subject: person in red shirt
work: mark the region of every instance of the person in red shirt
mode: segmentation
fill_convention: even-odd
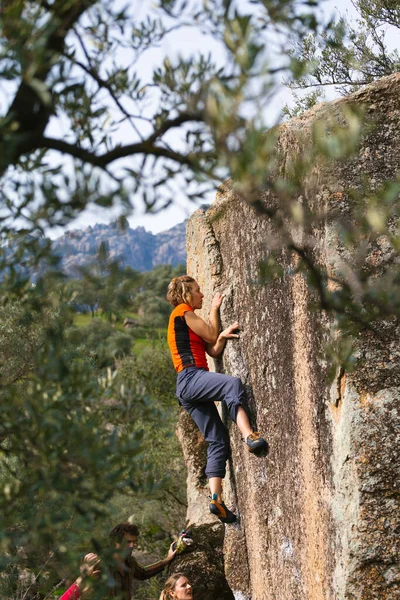
[[[206,353],[212,357],[217,357],[222,353],[227,340],[239,338],[237,321],[220,332],[219,310],[225,296],[218,292],[212,300],[208,324],[193,311],[202,308],[203,295],[197,282],[189,275],[173,278],[168,287],[167,299],[174,307],[169,319],[168,334],[168,342],[174,366],[178,374],[176,392],[179,402],[192,417],[208,443],[206,474],[209,480],[211,495],[210,511],[226,524],[236,521],[236,515],[227,508],[222,499],[222,482],[226,472],[226,462],[230,452],[229,436],[215,405],[215,401],[224,401],[231,418],[238,426],[250,452],[255,453],[266,452],[268,445],[258,432],[253,432],[245,409],[246,401],[244,387],[240,379],[223,374],[209,372]]]
[[[99,564],[100,560],[97,555],[93,553],[88,553],[84,558],[80,570],[81,574],[65,593],[61,596],[59,600],[78,600],[83,592],[87,591],[88,587],[83,585],[84,579],[88,577],[96,577],[102,572],[97,568]]]

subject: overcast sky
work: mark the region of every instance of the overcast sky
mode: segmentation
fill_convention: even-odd
[[[181,198],[176,198],[174,205],[156,214],[146,215],[139,209],[129,219],[130,227],[144,226],[147,230],[157,233],[170,228],[186,219],[197,207],[182,196]],[[177,35],[175,32],[173,39],[167,38],[164,43],[161,51],[168,56],[172,56],[178,52],[185,54],[195,52],[204,45],[204,41],[199,33],[194,34],[193,29],[180,31]],[[105,211],[97,207],[87,210],[67,228],[72,229],[82,229],[96,223],[108,223],[116,218],[116,214],[109,210]],[[347,15],[351,18],[357,15],[350,0],[326,0],[323,4],[323,13],[327,20],[334,14]],[[269,106],[270,123],[271,127],[279,117],[282,107],[291,100],[291,94],[283,85]],[[208,39],[206,48],[213,52],[213,58],[217,59],[219,50],[216,45],[213,49]],[[62,230],[55,230],[50,233],[51,238],[63,234]],[[159,60],[159,56],[150,57],[146,59],[151,63]],[[214,195],[213,193],[208,200],[211,204]],[[333,89],[330,96],[334,97]],[[154,65],[148,64],[149,69]]]

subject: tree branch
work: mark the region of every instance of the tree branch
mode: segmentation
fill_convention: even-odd
[[[298,86],[290,85],[290,89],[295,90],[306,89],[316,87],[332,86],[347,85],[352,85],[350,86],[359,85],[367,85],[371,83],[371,80],[350,80],[346,81],[333,81],[313,83],[303,84]]]
[[[132,117],[125,109],[119,100],[115,95],[108,84],[101,78],[99,74],[93,66],[89,54],[83,41],[79,33],[76,29],[74,31],[84,53],[89,66],[88,66],[76,59],[66,55],[67,58],[73,62],[93,78],[99,86],[101,88],[106,89],[117,106],[122,113],[129,121],[132,127],[137,134],[139,138],[143,140],[143,138]]]
[[[111,163],[121,158],[137,154],[151,155],[157,157],[162,157],[170,159],[180,164],[189,166],[193,168],[199,169],[198,161],[193,158],[189,155],[185,155],[163,147],[155,145],[156,140],[160,138],[166,132],[185,123],[195,121],[202,122],[203,120],[201,113],[182,113],[173,119],[167,120],[144,141],[117,147],[110,151],[100,155],[97,155],[90,151],[73,144],[55,138],[41,137],[37,144],[37,148],[46,148],[59,151],[74,157],[82,161],[104,169]]]
[[[192,122],[204,122],[204,116],[202,112],[193,113],[189,112],[181,112],[178,116],[172,119],[168,119],[162,123],[160,127],[154,131],[154,133],[149,137],[147,141],[151,143],[155,141],[168,131],[173,128],[178,127],[185,123]]]
[[[152,144],[147,141],[118,147],[101,155],[97,155],[85,149],[54,138],[42,137],[37,147],[56,150],[74,157],[82,161],[104,169],[111,163],[121,158],[137,154],[143,154],[161,157],[168,158],[180,164],[194,167],[196,162],[189,157],[163,148]]]
[[[31,66],[28,79],[23,72],[22,81],[16,93],[13,101],[3,122],[4,124],[0,133],[1,154],[0,163],[0,177],[11,164],[15,164],[22,154],[29,152],[37,148],[37,142],[41,137],[48,123],[52,110],[51,102],[45,96],[46,86],[41,94],[33,85],[34,81],[44,83],[54,63],[54,58],[63,53],[65,39],[69,31],[84,12],[98,1],[96,0],[78,0],[71,2],[64,0],[55,0],[48,11],[52,16],[43,26],[41,31],[35,32],[40,40],[38,51],[26,61]],[[32,70],[32,64],[37,67]],[[50,92],[46,94],[50,96]]]

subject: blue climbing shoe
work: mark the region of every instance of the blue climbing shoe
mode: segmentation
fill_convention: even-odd
[[[237,519],[236,515],[227,508],[224,503],[217,500],[217,494],[213,494],[213,496],[209,508],[210,512],[219,518],[221,522],[226,523],[234,523]]]
[[[259,432],[254,432],[248,436],[245,441],[250,452],[256,454],[266,453],[268,450],[268,445],[266,441],[261,436]]]

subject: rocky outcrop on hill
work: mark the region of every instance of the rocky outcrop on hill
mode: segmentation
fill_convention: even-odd
[[[330,385],[324,345],[331,334],[330,323],[323,313],[309,311],[310,292],[301,274],[286,276],[267,285],[257,285],[258,263],[265,258],[265,240],[271,232],[271,222],[237,197],[230,186],[226,184],[209,210],[198,210],[189,221],[187,230],[188,272],[198,280],[205,295],[202,314],[206,317],[215,291],[226,292],[221,314],[223,327],[237,319],[242,327],[241,338],[227,344],[221,363],[211,361],[210,367],[242,378],[249,390],[249,408],[254,425],[268,436],[270,451],[268,458],[257,458],[246,451],[235,426],[230,425],[232,457],[224,491],[228,505],[235,506],[241,516],[239,526],[226,526],[224,548],[226,577],[236,597],[248,600],[394,600],[400,597],[400,355],[397,343],[384,347],[368,335],[360,335],[356,370],[351,373],[338,372],[336,380]],[[295,149],[299,154],[310,144],[313,123],[339,113],[351,101],[363,106],[367,117],[359,153],[347,161],[318,164],[306,175],[304,203],[323,203],[350,188],[362,189],[366,181],[395,180],[400,170],[400,75],[393,75],[369,86],[346,99],[319,106],[280,127],[278,143],[283,154],[280,175],[284,176],[284,163]],[[189,519],[198,523],[212,522],[212,516],[197,507],[208,503],[208,491],[202,472],[204,445],[182,418],[179,436],[188,459]],[[318,261],[334,269],[342,248],[328,220],[315,234]],[[287,256],[288,272],[295,259]],[[276,198],[266,196],[266,202],[276,203]]]
[[[66,233],[52,242],[54,253],[61,257],[61,268],[69,277],[76,277],[78,273],[77,268],[92,263],[101,243],[106,242],[108,246],[110,259],[119,259],[121,266],[129,266],[138,271],[148,271],[160,264],[170,264],[174,266],[186,262],[186,250],[185,235],[186,223],[184,222],[168,230],[157,234],[153,234],[142,227],[131,229],[122,230],[115,224],[110,225],[98,224],[89,227],[83,230],[73,230]]]

